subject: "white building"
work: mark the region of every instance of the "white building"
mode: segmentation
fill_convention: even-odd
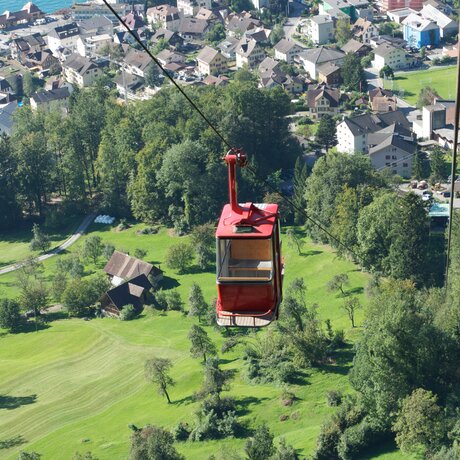
[[[283,38],[274,46],[275,56],[274,54],[275,59],[284,61],[290,64],[293,62],[295,57],[299,55],[300,52],[304,50],[304,49],[294,42],[288,39]]]
[[[62,65],[63,69],[63,73],[66,81],[81,88],[91,86],[97,78],[99,78],[102,74],[102,70],[92,61],[76,53],[70,55]]]
[[[178,8],[167,4],[163,4],[156,7],[152,7],[147,10],[147,20],[151,28],[158,27],[175,32],[177,32],[179,28],[180,21],[180,17]]]
[[[334,22],[331,16],[327,15],[317,15],[307,19],[302,28],[302,33],[306,35],[312,41],[317,44],[325,44],[329,42],[334,40],[334,30],[335,32]]]
[[[195,16],[201,8],[212,9],[212,0],[177,0],[177,10],[185,16]]]
[[[308,72],[311,78],[316,79],[318,78],[318,68],[323,65],[327,63],[335,64],[339,67],[341,65],[345,56],[344,52],[327,48],[322,46],[320,47],[306,50],[299,54],[299,62],[303,65],[304,69]]]
[[[246,65],[250,69],[257,67],[259,63],[263,61],[265,57],[265,53],[263,49],[258,45],[256,41],[243,37],[239,43],[236,49],[236,67],[239,69]]]
[[[76,51],[77,42],[80,35],[80,31],[78,25],[74,22],[57,27],[50,31],[47,36],[48,46],[52,53],[56,56],[60,55],[59,50],[65,48],[66,48],[72,52]]]
[[[95,54],[99,54],[101,49],[107,46],[111,46],[112,42],[112,36],[107,34],[102,35],[98,35],[86,37],[78,37],[76,48],[78,53],[82,56],[91,56]]]
[[[386,65],[390,66],[394,70],[406,68],[408,63],[407,64],[406,54],[405,50],[401,48],[395,47],[387,43],[383,43],[377,47],[374,51],[375,59],[374,57],[373,65],[376,69],[380,70]]]
[[[63,87],[52,90],[35,93],[31,96],[30,101],[31,108],[34,112],[39,109],[45,111],[49,111],[53,109],[59,109],[63,111],[63,112],[67,112],[68,107],[69,103],[70,92],[68,86]]]

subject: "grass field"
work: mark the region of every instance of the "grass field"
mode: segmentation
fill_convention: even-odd
[[[440,96],[444,98],[454,99],[456,87],[456,66],[448,66],[420,71],[410,72],[396,72],[394,80],[385,80],[385,87],[398,92],[400,97],[409,103],[415,105],[420,91],[424,87],[429,86],[437,90]]]
[[[0,233],[0,268],[7,265],[13,264],[33,255],[38,255],[38,252],[34,252],[30,250],[30,242],[33,236],[31,226],[28,226],[20,230],[16,230],[13,232],[4,232]],[[78,226],[83,218],[81,215],[72,219],[70,223],[60,230],[53,232],[49,232],[49,235],[51,243],[51,248],[53,248],[65,241]]]
[[[190,421],[192,412],[197,405],[190,397],[201,385],[202,375],[200,362],[189,357],[187,333],[194,321],[173,311],[164,316],[147,308],[141,318],[127,323],[112,319],[94,319],[88,322],[78,319],[61,319],[50,323],[49,327],[38,332],[0,335],[0,458],[16,458],[19,450],[33,450],[42,454],[44,459],[70,459],[75,452],[91,451],[101,460],[124,459],[129,451],[129,423],[139,426],[151,423],[171,428],[181,421]],[[347,375],[352,359],[351,346],[336,355],[336,364],[309,371],[291,389],[299,399],[292,407],[284,407],[280,402],[281,388],[271,385],[250,385],[243,380],[241,355],[243,344],[221,356],[223,368],[237,370],[229,393],[237,399],[242,420],[252,427],[265,420],[277,437],[282,436],[298,449],[303,458],[312,453],[321,424],[333,410],[326,405],[326,392],[335,389],[350,391]],[[368,278],[351,263],[338,259],[330,248],[307,243],[300,257],[285,244],[286,284],[296,277],[305,277],[308,291],[308,304],[318,303],[320,317],[331,319],[333,327],[345,329],[351,343],[359,333],[359,328],[351,331],[348,319],[340,307],[343,300],[326,290],[326,283],[336,273],[347,272],[351,281],[348,290],[365,302],[363,288]],[[89,231],[113,243],[119,249],[132,251],[136,247],[148,250],[147,260],[162,265],[167,248],[178,241],[164,229],[157,235],[135,235],[140,226],[118,233],[107,227],[93,225]],[[143,378],[143,362],[151,356],[169,357],[174,363],[172,375],[178,384],[170,390],[173,404],[168,405]],[[220,441],[192,443],[177,443],[178,449],[189,459],[205,459],[213,453],[235,449],[241,453],[246,440],[237,438]],[[182,276],[166,269],[166,287],[178,286],[184,300],[193,280],[201,285],[207,300],[215,294],[214,275],[193,270]],[[388,460],[407,458],[389,446],[367,457]],[[13,275],[5,275],[0,278],[1,286],[12,296],[17,293]],[[218,333],[207,329],[219,349],[224,338]],[[55,262],[51,259],[45,263],[45,276],[51,275]],[[358,326],[362,324],[364,312],[360,310],[357,321]],[[101,268],[102,261],[99,267],[88,267],[88,272]],[[80,241],[71,251],[78,251]],[[247,340],[257,340],[253,335]],[[280,416],[288,416],[284,422]]]

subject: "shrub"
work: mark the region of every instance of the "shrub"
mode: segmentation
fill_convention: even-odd
[[[129,304],[125,306],[124,306],[120,314],[120,320],[124,321],[128,321],[133,319],[138,315],[138,311],[134,305],[130,304]]]
[[[222,343],[221,351],[223,354],[234,348],[237,344],[238,346],[239,341],[237,337],[230,337],[229,339],[225,340],[223,344]]]
[[[158,227],[155,227],[147,226],[137,232],[140,235],[146,235],[157,234],[159,230]]]
[[[154,296],[155,306],[160,310],[166,311],[168,307],[167,295],[166,292],[161,289],[154,293]]]
[[[342,394],[340,391],[336,391],[332,390],[334,391],[329,391],[326,396],[328,406],[338,406],[341,404],[342,400]]]
[[[331,345],[333,349],[340,348],[344,346],[345,346],[345,334],[343,330],[336,330],[334,333],[333,338],[331,342]]]
[[[185,441],[189,438],[191,431],[191,429],[188,423],[184,422],[179,422],[179,424],[173,429],[172,433],[176,441]]]

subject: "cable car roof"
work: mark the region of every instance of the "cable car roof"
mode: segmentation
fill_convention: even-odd
[[[230,204],[225,205],[222,212],[216,234],[217,238],[268,238],[272,235],[274,226],[278,215],[278,204],[262,204],[247,203],[239,205],[242,213],[233,211]]]

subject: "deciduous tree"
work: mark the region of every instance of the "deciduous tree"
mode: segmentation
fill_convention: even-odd
[[[98,259],[102,254],[103,249],[102,240],[100,236],[96,235],[90,235],[85,239],[82,252],[84,257],[87,258],[92,259],[94,264],[96,264]]]
[[[180,273],[184,273],[191,264],[193,260],[193,250],[190,244],[184,243],[180,243],[169,247],[167,252],[165,262],[168,267],[174,269],[178,270]]]
[[[151,382],[155,384],[160,395],[166,397],[169,405],[171,402],[170,397],[167,389],[175,384],[174,380],[170,377],[169,373],[172,367],[172,363],[171,360],[162,358],[155,357],[155,358],[146,361],[144,367],[144,371],[146,379]]]
[[[203,362],[206,363],[207,357],[216,355],[216,348],[214,344],[209,337],[205,330],[199,326],[193,325],[190,330],[188,336],[191,344],[190,352],[193,358],[201,357],[203,358]]]
[[[336,25],[335,34],[335,38],[339,46],[342,46],[349,41],[352,37],[352,33],[350,25],[350,18],[346,16],[343,16],[338,18]]]
[[[51,244],[48,235],[42,232],[39,225],[35,223],[32,228],[33,238],[31,241],[30,246],[31,250],[34,251],[41,250],[39,251],[45,252],[48,250]]]
[[[19,304],[17,300],[9,299],[0,299],[0,327],[7,329],[11,332],[15,332],[19,327],[21,323],[21,319],[20,310]]]
[[[357,310],[362,308],[362,306],[358,298],[356,297],[352,297],[352,298],[345,300],[345,301],[342,306],[350,320],[353,328],[355,327],[355,315]]]
[[[275,452],[275,448],[273,442],[274,437],[267,426],[264,424],[257,427],[255,431],[254,436],[249,439],[246,443],[245,448],[246,455],[249,460],[266,460],[270,458]]]
[[[349,285],[349,278],[347,274],[346,273],[342,273],[334,276],[327,284],[327,289],[332,292],[338,291],[338,289],[343,297],[345,294],[344,290],[344,286]]]
[[[324,114],[321,118],[315,135],[315,141],[327,150],[333,146],[337,143],[336,130],[336,124],[332,116],[328,114]]]
[[[171,433],[159,427],[148,425],[141,430],[133,432],[131,436],[131,447],[129,456],[129,460],[185,460],[184,456],[178,453],[174,446],[174,439]]]

